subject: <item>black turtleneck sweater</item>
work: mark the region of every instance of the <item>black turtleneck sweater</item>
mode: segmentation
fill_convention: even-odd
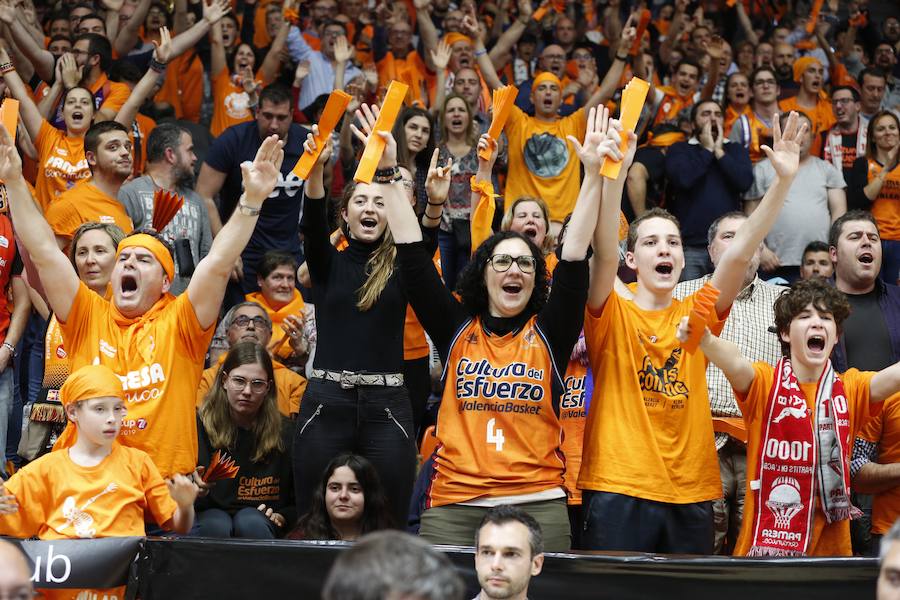
[[[373,308],[364,312],[357,309],[358,291],[367,279],[365,269],[368,258],[377,248],[380,242],[366,243],[350,239],[348,248],[339,253],[330,243],[325,200],[307,198],[302,224],[304,236],[304,250],[312,283],[311,297],[316,313],[317,343],[313,367],[326,370],[378,373],[399,373],[403,371],[403,334],[407,300],[401,287],[396,269]]]

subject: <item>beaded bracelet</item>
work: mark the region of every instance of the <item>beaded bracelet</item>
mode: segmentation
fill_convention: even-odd
[[[151,57],[149,64],[149,68],[158,73],[163,73],[166,69],[166,63],[159,62],[155,57]]]
[[[10,62],[6,62],[4,63],[0,63],[0,74],[5,74],[9,72],[15,71],[15,69],[14,65]]]

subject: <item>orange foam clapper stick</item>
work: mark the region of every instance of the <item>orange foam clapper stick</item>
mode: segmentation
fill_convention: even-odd
[[[315,137],[316,149],[314,153],[303,152],[292,171],[300,180],[306,180],[325,146],[327,141],[342,117],[351,99],[350,95],[338,89],[331,92],[318,123],[319,134]]]
[[[808,20],[806,24],[806,32],[811,35],[815,29],[823,3],[823,0],[815,0],[813,3],[812,10]]]
[[[518,89],[513,86],[505,86],[494,90],[493,94],[492,121],[489,128],[488,133],[492,140],[496,141],[502,132],[518,93]],[[488,161],[494,148],[487,148],[479,152],[479,157]]]
[[[695,298],[694,307],[689,316],[689,324],[691,332],[687,341],[682,345],[687,352],[691,353],[695,352],[710,320],[710,317],[715,315],[715,304],[719,295],[719,290],[711,285],[707,284],[696,294]]]
[[[13,140],[15,140],[17,128],[19,109],[20,104],[19,101],[11,98],[3,99],[2,105],[0,105],[0,121],[7,130]]]
[[[554,10],[558,13],[564,13],[566,8],[566,0],[552,0],[551,4],[552,4]]]
[[[541,21],[544,17],[548,11],[548,9],[546,5],[541,6],[533,12],[533,19],[536,21]]]
[[[636,37],[629,52],[630,55],[635,56],[639,51],[643,37],[651,18],[651,14],[649,10],[643,9],[640,15],[636,30]]]
[[[621,102],[620,119],[622,126],[622,141],[620,148],[624,155],[627,150],[627,140],[625,134],[629,130],[633,131],[637,125],[647,95],[649,91],[649,83],[634,76],[628,83],[623,90]],[[607,156],[604,160],[599,173],[608,179],[617,179],[621,168],[621,161],[616,161]]]
[[[354,176],[355,182],[371,183],[374,173],[384,151],[385,142],[376,132],[382,131],[387,132],[391,131],[400,111],[404,104],[404,100],[408,91],[408,85],[395,80],[390,83],[372,133],[369,138]]]
[[[732,7],[736,5],[736,1],[738,0],[726,0],[728,1],[726,3],[728,7]]]

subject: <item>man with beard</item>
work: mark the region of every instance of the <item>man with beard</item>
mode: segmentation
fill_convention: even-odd
[[[812,140],[811,153],[815,156],[820,156],[822,144],[821,135],[832,127],[836,123],[831,103],[820,95],[824,85],[824,67],[818,59],[810,56],[806,56],[796,60],[793,65],[793,79],[800,84],[797,96],[780,101],[779,106],[782,112],[798,111],[804,114],[810,119]]]
[[[795,48],[791,44],[783,43],[775,43],[772,60],[772,65],[777,75],[777,82],[779,86],[779,99],[787,98],[796,95],[799,87],[793,76],[793,65],[797,57]]]
[[[133,229],[132,222],[122,205],[116,199],[121,187],[131,174],[133,162],[132,145],[126,127],[114,121],[104,121],[91,126],[84,138],[85,156],[92,173],[91,178],[83,180],[59,196],[48,208],[45,216],[55,234],[59,247],[64,250],[68,247],[74,233],[82,223],[94,221],[105,223],[114,223],[127,233]]]
[[[118,197],[137,229],[152,225],[155,193],[158,189],[176,193],[184,198],[184,204],[165,228],[159,233],[176,248],[175,257],[176,275],[170,291],[177,296],[186,289],[195,265],[206,256],[212,243],[209,215],[205,203],[194,189],[194,166],[197,159],[194,153],[192,137],[188,131],[175,123],[165,123],[156,127],[148,137],[146,174],[129,182],[119,190]]]
[[[858,156],[865,156],[867,129],[867,123],[860,115],[860,96],[857,90],[849,86],[839,86],[834,89],[832,95],[832,105],[837,123],[827,133],[823,134],[822,144],[823,148],[822,158],[830,162],[837,168],[842,170],[846,181],[854,161]]]

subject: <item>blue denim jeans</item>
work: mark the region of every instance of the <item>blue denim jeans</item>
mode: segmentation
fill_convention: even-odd
[[[14,375],[15,371],[13,361],[10,360],[5,370],[0,375],[0,448],[6,449],[9,428],[12,423],[11,419],[14,413],[15,404]],[[5,457],[0,466],[0,474],[5,479],[8,475],[5,470]],[[18,426],[21,431],[21,409],[20,408]]]

